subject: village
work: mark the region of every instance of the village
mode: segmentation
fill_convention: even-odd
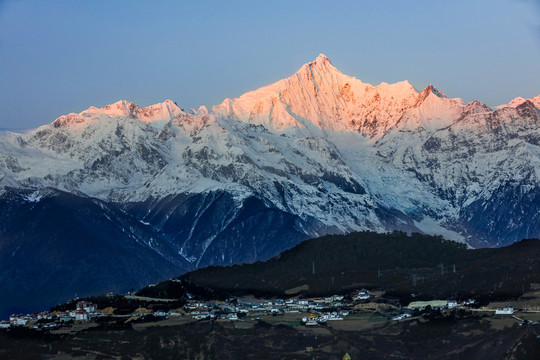
[[[277,321],[281,318],[287,318],[289,324],[304,326],[323,326],[328,323],[368,315],[379,321],[401,321],[415,316],[428,309],[434,311],[464,309],[470,311],[490,313],[497,315],[513,315],[516,310],[509,306],[502,308],[479,307],[474,299],[469,299],[460,303],[455,300],[412,301],[406,307],[392,306],[379,300],[382,294],[361,289],[346,295],[336,295],[310,298],[294,297],[283,299],[230,298],[224,301],[188,299],[181,307],[171,309],[168,303],[176,299],[158,299],[142,297],[129,293],[122,298],[129,300],[134,300],[141,304],[147,302],[155,304],[149,309],[141,305],[132,313],[120,315],[114,313],[110,308],[100,309],[93,302],[75,299],[67,303],[75,306],[71,310],[44,312],[22,315],[11,315],[8,321],[0,321],[0,329],[26,328],[38,331],[51,331],[72,326],[74,324],[90,324],[99,322],[103,318],[123,319],[127,322],[139,323],[160,321],[170,319],[181,319],[185,322],[208,320],[238,322],[271,319]],[[538,311],[524,309],[520,310],[538,313]],[[164,306],[154,305],[161,302]],[[115,296],[109,293],[109,297]]]

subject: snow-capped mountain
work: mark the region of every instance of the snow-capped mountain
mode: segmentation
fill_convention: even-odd
[[[302,135],[321,135],[328,131],[351,132],[359,132],[371,137],[378,138],[398,121],[405,110],[413,108],[418,100],[418,92],[406,81],[390,85],[385,83],[375,86],[364,83],[357,79],[343,74],[333,66],[328,58],[321,54],[315,61],[304,65],[293,76],[257,90],[249,92],[236,99],[226,99],[222,104],[213,107],[213,112],[216,116],[264,126],[269,130]]]
[[[0,197],[5,210],[33,207],[58,193],[69,194],[85,204],[99,204],[122,214],[124,234],[116,240],[125,244],[133,241],[182,271],[211,264],[228,264],[265,259],[311,236],[360,230],[386,231],[401,230],[438,234],[476,246],[497,246],[540,235],[540,128],[539,97],[527,100],[519,98],[494,110],[477,101],[469,103],[449,98],[432,85],[419,92],[406,82],[373,86],[339,72],[323,54],[315,60],[301,67],[295,75],[212,107],[184,112],[171,100],[144,108],[125,101],[60,117],[50,124],[23,134],[0,132]],[[6,253],[41,235],[40,227],[32,227],[0,251]],[[11,218],[8,225],[0,226],[0,239],[8,238],[26,225]],[[88,221],[102,215],[88,210]],[[58,210],[50,207],[43,212]]]
[[[499,109],[506,107],[510,107],[515,108],[519,106],[528,101],[529,101],[538,109],[540,109],[540,95],[537,96],[529,99],[525,99],[521,97],[517,97],[507,104],[498,106],[496,107]]]

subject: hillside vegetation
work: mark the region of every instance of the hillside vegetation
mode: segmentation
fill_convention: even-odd
[[[469,297],[499,299],[516,297],[529,289],[532,283],[540,282],[540,240],[525,240],[503,248],[467,249],[464,244],[446,240],[439,236],[416,234],[409,235],[397,231],[389,234],[379,234],[372,232],[358,232],[345,235],[330,235],[305,241],[293,248],[267,261],[226,267],[209,267],[188,273],[179,278],[181,282],[169,281],[143,289],[140,293],[148,296],[177,297],[185,290],[226,295],[252,294],[269,296],[282,296],[298,294],[311,295],[326,295],[338,292],[346,292],[356,288],[383,289],[390,296],[394,295],[405,301],[412,297],[421,298],[449,297],[460,298]]]

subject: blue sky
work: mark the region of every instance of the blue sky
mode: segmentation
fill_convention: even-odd
[[[170,99],[187,109],[204,105],[209,106],[291,75],[305,63],[324,52],[342,72],[373,84],[409,80],[418,90],[432,83],[450,97],[461,97],[468,101],[477,99],[493,106],[505,103],[517,96],[532,97],[540,94],[540,2],[531,0],[451,1],[325,1],[100,1],[64,1],[0,0],[0,128],[24,129],[46,124],[63,114],[81,111],[91,106],[101,106],[125,99],[144,106]]]

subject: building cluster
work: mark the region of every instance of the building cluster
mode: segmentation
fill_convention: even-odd
[[[184,307],[184,311],[195,319],[224,319],[234,321],[244,317],[256,318],[261,316],[274,315],[289,313],[312,312],[318,314],[316,318],[319,319],[335,320],[343,319],[333,310],[340,309],[352,308],[359,299],[366,300],[372,295],[366,290],[359,290],[353,295],[352,300],[345,300],[344,296],[340,295],[334,295],[329,297],[313,298],[295,298],[254,301],[244,301],[240,299],[232,298],[226,301],[212,301],[202,302],[190,299]],[[341,317],[348,315],[348,311],[344,310],[340,312]]]
[[[415,311],[420,311],[425,310],[428,306],[434,310],[439,310],[459,308],[466,307],[472,307],[476,305],[476,301],[473,299],[468,299],[461,303],[456,300],[439,300],[419,301],[415,301],[408,304],[406,308],[401,309],[399,313],[390,318],[391,320],[396,321],[402,320],[411,317]]]
[[[469,299],[459,304],[457,300],[439,300],[419,301],[415,301],[408,304],[407,308],[413,310],[422,310],[430,306],[433,310],[452,309],[458,307],[470,306],[474,306],[477,302],[473,299]]]
[[[157,309],[149,312],[137,312],[127,316],[143,318],[150,314],[159,318],[166,318],[178,316],[188,316],[195,320],[209,319],[235,321],[245,318],[256,319],[260,317],[288,313],[304,313],[300,320],[305,326],[323,324],[329,321],[343,320],[355,306],[370,299],[373,295],[367,290],[363,289],[354,291],[350,296],[336,295],[325,297],[276,299],[268,300],[264,299],[253,301],[237,298],[231,298],[225,301],[215,300],[202,301],[194,299],[191,295],[187,294],[188,300],[182,308],[170,310]],[[39,330],[48,329],[55,329],[74,322],[91,322],[102,316],[108,316],[97,310],[97,305],[87,301],[77,301],[75,309],[62,312],[45,312],[23,315],[11,315],[9,321],[0,321],[0,329],[14,327],[26,327]],[[393,316],[391,320],[402,320],[411,316],[415,311],[424,310],[429,306],[435,310],[450,309],[462,307],[471,307],[477,305],[473,298],[460,303],[455,300],[441,300],[419,301],[412,302]],[[508,307],[507,308],[494,310],[496,314],[513,314],[514,308]]]
[[[349,310],[342,310],[340,311],[326,312],[315,314],[313,313],[306,317],[302,317],[302,323],[308,326],[312,325],[323,324],[328,321],[343,320],[345,316],[349,315]]]
[[[475,299],[469,299],[460,303],[456,300],[439,300],[419,301],[411,302],[407,307],[403,309],[396,315],[391,318],[391,320],[401,320],[412,316],[415,311],[420,311],[425,310],[428,306],[435,310],[455,309],[464,308],[473,309],[473,311],[490,312],[494,312],[495,315],[512,315],[517,311],[511,306],[507,306],[503,308],[494,308],[486,307],[478,308],[477,303]]]
[[[189,316],[195,320],[210,319],[236,321],[246,317],[255,318],[271,315],[278,315],[286,313],[310,313],[310,315],[304,318],[304,324],[311,325],[313,321],[320,323],[335,320],[343,320],[343,317],[348,315],[348,310],[360,301],[368,300],[371,296],[370,292],[366,290],[357,290],[351,296],[346,298],[342,295],[335,295],[327,297],[307,298],[296,298],[248,301],[237,298],[231,298],[225,301],[213,300],[206,301],[196,300],[191,297],[181,309],[167,310],[155,310],[150,313],[155,317],[165,318],[179,316]],[[21,326],[37,329],[53,329],[75,321],[80,322],[89,322],[106,315],[99,312],[96,305],[86,301],[78,301],[75,309],[63,312],[44,312],[36,314],[20,315],[11,315],[9,322],[0,322],[0,328],[5,328]],[[150,314],[141,313],[131,315],[143,317]]]
[[[4,321],[0,322],[0,328],[20,327],[21,326],[40,330],[43,329],[52,329],[60,327],[67,323],[70,323],[74,321],[88,321],[93,319],[100,315],[97,311],[96,305],[86,301],[81,301],[76,304],[76,309],[63,312],[45,312],[23,315],[11,315],[8,321]]]

